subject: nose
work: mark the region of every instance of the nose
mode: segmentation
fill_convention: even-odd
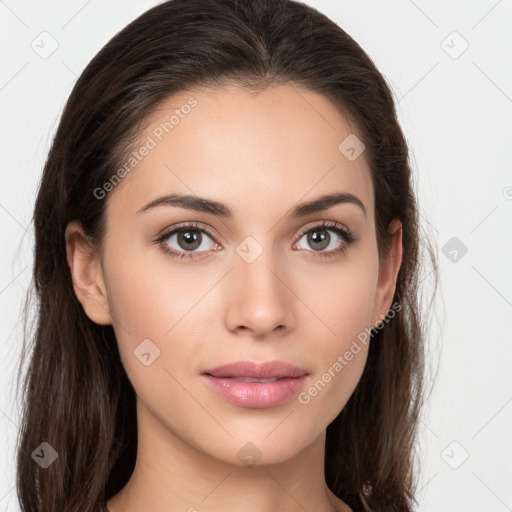
[[[253,337],[262,338],[273,332],[283,334],[294,328],[293,300],[294,294],[287,285],[288,281],[285,270],[275,264],[270,251],[264,251],[255,262],[249,263],[240,258],[235,263],[235,267],[230,273],[229,277],[225,282],[226,289],[223,295],[226,299],[225,310],[225,321],[227,329],[231,332],[243,334],[249,331]]]

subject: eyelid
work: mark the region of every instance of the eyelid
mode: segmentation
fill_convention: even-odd
[[[204,231],[213,239],[218,238],[223,239],[219,235],[215,233],[213,229],[206,225],[200,222],[194,221],[190,221],[186,222],[183,222],[164,229],[156,236],[156,241],[162,241],[181,229],[184,228],[194,228],[200,231]]]
[[[324,220],[310,223],[303,228],[302,229],[297,237],[297,242],[302,236],[315,229],[325,228],[326,230],[335,228],[342,231],[346,237],[348,242],[355,240],[355,238],[352,233],[347,227],[340,223],[335,221],[328,221]]]

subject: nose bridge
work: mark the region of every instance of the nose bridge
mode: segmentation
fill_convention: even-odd
[[[252,331],[257,335],[263,335],[270,332],[278,327],[290,329],[292,320],[292,305],[290,301],[293,296],[287,288],[282,262],[271,248],[264,248],[254,239],[247,237],[237,248],[234,257],[234,268],[229,281],[227,312],[226,321],[229,329],[246,328]]]

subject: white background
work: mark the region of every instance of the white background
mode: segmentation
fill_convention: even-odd
[[[441,289],[431,326],[432,375],[438,374],[422,420],[419,446],[422,468],[419,498],[421,512],[504,512],[512,509],[512,356],[512,341],[509,328],[512,306],[512,166],[512,0],[453,1],[399,0],[393,2],[310,0],[306,2],[333,19],[365,49],[393,88],[403,129],[411,148],[416,187],[424,228],[436,243],[441,275]],[[0,235],[1,239],[0,268],[0,432],[0,511],[19,511],[14,488],[14,451],[18,419],[13,387],[21,340],[20,307],[31,278],[33,233],[30,220],[43,164],[64,103],[83,68],[113,35],[157,2],[128,0],[0,1],[0,100],[1,124]],[[58,49],[45,60],[30,47],[44,30],[58,42]],[[467,247],[467,253],[453,262],[453,248],[447,244],[454,236]],[[470,46],[460,55],[465,39]]]

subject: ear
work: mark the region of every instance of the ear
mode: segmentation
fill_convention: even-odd
[[[379,276],[373,314],[372,326],[378,325],[386,315],[391,306],[396,287],[396,283],[399,270],[401,266],[403,249],[402,246],[402,225],[399,219],[393,219],[388,228],[388,232],[392,237],[387,257],[382,263],[379,270]]]
[[[108,325],[112,323],[107,294],[98,252],[93,249],[89,243],[80,222],[72,221],[66,226],[65,235],[67,260],[71,273],[74,290],[88,317],[94,322],[101,325]]]

